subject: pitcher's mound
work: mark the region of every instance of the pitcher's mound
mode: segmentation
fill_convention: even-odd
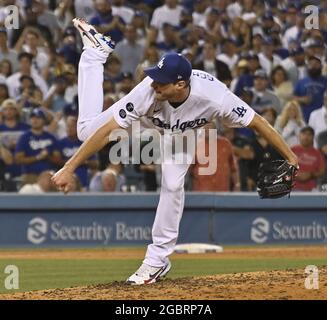
[[[306,275],[303,269],[296,270],[257,272],[230,274],[188,278],[170,279],[166,279],[154,284],[145,286],[129,286],[122,282],[115,282],[108,284],[95,285],[91,286],[57,289],[0,295],[0,299],[57,299],[62,300],[71,299],[116,300],[123,299],[127,300],[132,299],[140,300],[185,299],[203,300],[218,299],[320,299],[327,300],[327,266],[324,267],[319,267],[319,289],[305,289],[305,282]]]

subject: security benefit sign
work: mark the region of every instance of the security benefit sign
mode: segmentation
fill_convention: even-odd
[[[63,246],[67,245],[72,246],[83,246],[119,244],[137,243],[142,244],[151,242],[151,236],[152,216],[145,214],[133,215],[133,219],[130,219],[131,216],[127,214],[108,214],[94,213],[84,214],[72,213],[54,214],[51,213],[47,214],[11,214],[6,218],[1,214],[0,235],[0,241],[1,245],[46,246]]]
[[[235,212],[217,214],[214,219],[214,235],[215,239],[218,243],[233,244],[262,244],[271,243],[275,244],[282,243],[327,243],[327,213],[321,212],[301,212],[299,213],[278,211],[278,213],[266,213],[262,212],[254,213],[233,213]]]

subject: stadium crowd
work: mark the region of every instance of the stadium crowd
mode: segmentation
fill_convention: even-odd
[[[142,68],[158,63],[161,55],[169,51],[178,51],[190,60],[194,68],[203,70],[216,77],[264,117],[284,138],[298,156],[300,166],[295,189],[301,191],[326,191],[327,181],[326,165],[327,151],[327,1],[275,0],[125,0],[0,0],[0,190],[24,193],[55,192],[51,177],[52,172],[62,166],[81,144],[77,137],[76,128],[78,111],[77,80],[78,61],[82,51],[82,44],[78,33],[72,25],[74,16],[85,18],[101,32],[113,38],[116,43],[116,49],[105,65],[104,78],[104,109],[108,108],[131,90],[144,76]],[[204,130],[217,127],[218,169],[212,176],[199,175],[198,170],[202,165],[196,162],[191,166],[187,180],[187,191],[254,191],[256,187],[256,176],[259,164],[264,160],[279,159],[280,155],[261,137],[248,128],[231,128],[220,118],[206,126]],[[160,186],[160,165],[115,165],[109,162],[108,152],[114,143],[110,144],[76,170],[76,192],[112,192],[156,191]],[[19,29],[11,29],[4,27],[11,5],[19,6]],[[306,5],[314,5],[318,10],[319,29],[313,29],[306,26],[310,13],[305,11]],[[208,144],[207,138],[198,143]]]

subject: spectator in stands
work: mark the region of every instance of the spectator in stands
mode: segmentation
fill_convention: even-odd
[[[256,71],[254,75],[254,86],[253,91],[254,95],[252,104],[251,105],[256,111],[260,113],[263,109],[270,106],[274,108],[278,114],[280,113],[282,108],[280,102],[278,98],[274,93],[274,92],[268,89],[268,77],[265,71],[261,69]]]
[[[288,49],[290,42],[299,39],[300,33],[302,29],[301,27],[300,29],[300,24],[302,23],[302,19],[299,18],[301,18],[297,8],[295,4],[290,4],[286,10],[286,24],[287,28],[284,33],[282,40],[283,42],[283,46]]]
[[[246,87],[252,87],[253,85],[253,76],[250,74],[249,69],[248,62],[246,59],[242,58],[237,62],[237,64],[234,70],[234,75],[230,88],[235,94],[239,96],[241,93],[243,88]]]
[[[7,85],[4,83],[0,83],[0,106],[2,105],[5,100],[9,98],[9,91]]]
[[[257,15],[255,11],[254,10],[254,1],[252,0],[244,0],[242,4],[242,6],[240,6],[240,11],[241,17],[246,24],[250,26],[252,26],[256,24],[257,22]],[[239,4],[237,2],[233,2],[236,4],[236,3]],[[239,16],[239,14],[236,15]]]
[[[281,31],[281,27],[280,25],[276,25],[271,31],[271,38],[273,42],[274,49],[273,53],[277,55],[281,60],[285,59],[289,57],[289,50],[283,47],[282,44],[280,35]]]
[[[114,15],[112,11],[112,7],[110,2],[106,0],[94,0],[95,8],[97,13],[90,21],[91,24],[95,26],[98,31],[99,32],[109,36],[117,43],[123,39],[123,34],[125,30],[125,23],[123,19],[117,15]]]
[[[260,64],[267,74],[270,75],[273,68],[280,64],[282,60],[278,55],[274,53],[274,48],[275,50],[273,39],[269,37],[263,40],[262,48],[262,52],[258,53]]]
[[[172,25],[177,27],[179,24],[181,14],[183,7],[178,4],[178,0],[165,0],[164,5],[159,7],[154,10],[150,24],[152,29],[148,31],[155,35],[150,37],[156,39],[156,42],[161,42],[164,38],[162,28],[164,23],[168,23]]]
[[[137,35],[137,42],[143,46],[145,47],[148,30],[148,19],[146,13],[145,13],[141,11],[135,11],[135,13],[131,22],[131,24],[135,30],[135,31]]]
[[[302,45],[305,51],[305,55],[308,57],[312,56],[316,56],[318,58],[322,61],[324,60],[325,56],[325,50],[324,39],[323,41],[322,36],[319,32],[319,34],[310,33],[307,35],[307,39],[303,42],[302,41]]]
[[[256,55],[258,58],[259,60],[258,54],[262,52],[263,40],[264,42],[263,36],[261,32],[257,32],[253,34],[251,44],[252,49],[250,53],[253,55]]]
[[[299,144],[299,137],[300,131],[305,125],[302,113],[301,108],[297,101],[293,100],[285,105],[283,110],[281,114],[277,117],[275,125],[275,129],[280,133],[289,146],[293,146]]]
[[[11,64],[14,71],[16,71],[18,67],[18,57],[17,53],[14,49],[10,49],[8,46],[8,40],[7,33],[7,29],[3,27],[0,27],[0,61],[4,60],[5,59],[9,60]]]
[[[61,152],[62,158],[62,165],[76,152],[82,143],[82,142],[78,140],[77,133],[77,116],[69,116],[65,119],[66,123],[66,137],[60,140],[58,144]],[[82,186],[82,190],[86,191],[89,185],[89,170],[96,170],[98,167],[98,162],[95,155],[88,160],[84,164],[76,169],[75,173],[79,180]]]
[[[211,42],[205,42],[203,46],[202,53],[194,64],[194,68],[197,69],[205,71],[212,75],[212,76],[216,77],[218,76],[216,66],[216,49],[213,43]],[[230,75],[230,72],[228,66],[223,62],[220,63],[224,64]]]
[[[195,30],[196,30],[201,33],[201,39],[205,38],[209,41],[211,41],[217,44],[218,43],[222,41],[223,41],[222,29],[221,31],[223,24],[224,26],[224,21],[227,22],[224,18],[224,12],[216,8],[211,8],[207,13],[205,22],[200,25],[196,26],[195,24]]]
[[[41,194],[49,192],[57,192],[57,189],[53,183],[51,178],[55,171],[51,171],[47,170],[42,172],[41,172],[37,178],[36,183],[30,183],[26,184],[20,189],[18,193],[21,194]]]
[[[23,175],[22,180],[24,184],[36,182],[38,174],[46,170],[54,170],[57,166],[61,164],[61,157],[60,152],[58,149],[58,143],[55,137],[44,129],[46,122],[46,114],[42,109],[36,108],[31,114],[31,129],[22,135],[17,142],[15,159],[17,164],[21,165]]]
[[[317,141],[319,134],[323,131],[327,130],[327,89],[324,93],[324,102],[322,107],[318,109],[313,111],[310,115],[308,123],[310,127],[312,127],[315,133],[315,145],[317,145]]]
[[[46,97],[45,98],[43,104],[43,106],[54,112],[62,111],[64,107],[68,104],[68,102],[65,98],[65,95],[68,84],[67,78],[66,77],[62,75],[55,78],[52,86],[49,90]]]
[[[195,0],[193,9],[192,18],[193,24],[196,25],[200,26],[205,24],[206,19],[207,15],[210,10],[209,4],[210,6],[210,4],[208,0]]]
[[[30,53],[33,57],[32,63],[34,68],[39,74],[43,75],[47,75],[47,69],[49,65],[50,61],[50,57],[48,52],[44,45],[46,42],[39,30],[35,28],[31,27],[26,27],[21,34],[15,46],[15,50],[19,53],[24,52]],[[44,44],[41,46],[40,44]]]
[[[115,49],[115,53],[118,57],[122,63],[122,69],[121,67],[122,72],[128,72],[134,74],[135,71],[138,64],[142,61],[144,53],[144,46],[137,42],[137,35],[136,30],[133,25],[128,25],[126,26],[124,34],[124,39],[118,43]]]
[[[284,68],[287,73],[289,79],[292,83],[294,87],[300,78],[301,80],[305,75],[305,56],[303,48],[299,46],[296,47],[289,50],[289,57],[281,61],[280,65]]]
[[[237,66],[237,70],[238,76],[233,80],[234,84],[232,82],[231,89],[233,90],[236,95],[240,96],[245,88],[249,88],[253,87],[254,81],[254,73],[257,67],[256,68],[254,60],[252,61],[252,65],[251,67],[250,60],[250,56],[248,55],[244,57],[243,57],[238,61]],[[255,70],[250,68],[252,68],[255,67]]]
[[[271,33],[271,31],[275,25],[276,24],[272,13],[271,11],[266,11],[262,16],[260,20],[261,20],[261,31],[264,38],[269,37],[270,37]]]
[[[20,82],[19,92],[22,94],[25,90],[33,90],[34,87],[35,89],[35,84],[33,78],[27,75],[22,75],[19,80]],[[18,100],[20,97],[19,95]],[[17,97],[16,98],[17,100]]]
[[[267,107],[263,109],[261,113],[261,116],[266,119],[271,126],[274,127],[276,120],[277,116],[277,112],[276,112],[275,108],[271,107]]]
[[[123,0],[112,0],[112,11],[113,15],[118,16],[122,18],[126,24],[130,24],[134,16],[134,10],[124,5],[125,1]]]
[[[12,66],[10,61],[6,59],[3,59],[0,63],[0,83],[5,83],[7,78],[12,75]]]
[[[9,176],[8,178],[5,172],[7,167],[13,164],[14,160],[14,158],[11,152],[5,147],[0,143],[0,191],[16,191],[16,188],[9,185],[10,183],[12,186],[13,182],[12,184]]]
[[[74,10],[74,2],[78,2],[77,1],[69,0],[60,0],[58,1],[57,2],[57,6],[54,12],[55,15],[57,19],[59,25],[62,30],[66,29],[71,23],[72,19],[75,17]],[[77,18],[78,17],[82,17],[86,18],[84,14],[83,15],[79,15],[76,13]]]
[[[18,140],[22,134],[29,130],[30,126],[20,121],[20,109],[14,99],[6,99],[2,104],[1,112],[2,111],[3,122],[0,126],[0,138],[1,136],[0,145],[7,150],[10,154],[13,159],[14,157],[15,149]],[[7,165],[5,171],[5,173],[8,177],[13,178],[19,177],[21,174],[21,169],[13,160],[12,163],[6,163]]]
[[[294,90],[294,97],[301,105],[305,121],[308,123],[311,112],[319,108],[323,105],[323,95],[327,87],[327,77],[322,76],[322,63],[320,59],[314,56],[310,56],[308,60],[307,65],[308,76],[304,78],[299,80],[296,84]]]
[[[204,136],[198,141],[197,148],[204,148],[206,155],[209,155],[209,162],[213,161],[217,161],[217,168],[214,174],[210,175],[201,175],[199,170],[209,167],[209,164],[201,164],[196,156],[195,163],[191,168],[192,182],[192,191],[206,191],[217,192],[240,191],[240,184],[238,167],[236,159],[234,154],[232,145],[229,140],[221,136],[217,136],[217,151],[216,158],[212,158],[212,154],[209,150],[209,130],[216,130],[215,124],[211,123],[204,126]]]
[[[42,35],[46,40],[51,48],[54,48],[55,43],[57,43],[58,39],[59,38],[55,38],[53,34],[49,28],[44,22],[40,23],[39,18],[39,16],[41,13],[39,8],[35,8],[36,6],[40,6],[34,0],[25,3],[24,11],[24,15],[25,19],[23,24],[21,25],[20,26],[22,32],[26,27],[33,27],[39,30]],[[18,38],[13,41],[16,42]],[[52,22],[53,24],[53,19]]]
[[[95,174],[92,178],[90,183],[89,190],[91,192],[117,192],[122,191],[122,186],[124,185],[125,181],[124,175],[122,173],[123,168],[122,165],[116,165],[110,164],[104,171],[100,171]]]
[[[321,152],[313,147],[314,135],[314,130],[308,126],[301,129],[300,134],[300,144],[292,147],[292,151],[296,154],[299,160],[299,164],[300,168],[297,174],[296,178],[296,182],[294,190],[303,191],[314,191],[317,187],[318,178],[322,177],[325,173],[325,160]]]
[[[70,27],[65,30],[62,41],[62,43],[57,50],[57,53],[63,57],[64,59],[63,64],[74,65],[72,66],[77,67],[79,61],[80,55],[80,51],[78,47],[78,43],[77,43],[75,30]]]
[[[77,95],[75,99],[74,99],[73,103],[67,104],[63,109],[63,111],[58,112],[54,114],[54,118],[48,126],[47,131],[53,134],[54,134],[57,139],[62,139],[66,137],[67,136],[66,119],[70,116],[74,117],[78,117],[78,100]]]
[[[137,67],[137,72],[139,68],[140,69],[142,70],[144,68],[155,65],[158,61],[160,56],[159,53],[158,49],[154,46],[150,46],[146,48],[144,54],[144,58],[141,64]]]
[[[232,78],[231,73],[227,64],[217,59],[216,58],[216,49],[212,41],[206,41],[203,46],[202,52],[196,60],[194,64],[194,68],[197,69],[203,70],[216,77],[223,82],[228,86],[230,85]]]
[[[43,94],[39,88],[35,86],[32,86],[34,87],[24,89],[22,93],[17,97],[18,99],[18,105],[21,109],[22,113],[22,119],[23,121],[28,123],[30,119],[30,115],[34,108],[36,108],[43,104]]]
[[[104,70],[104,79],[105,81],[109,80],[115,83],[119,82],[121,79],[122,71],[122,65],[121,61],[117,56],[113,54],[108,60],[105,65]]]
[[[183,43],[179,36],[177,28],[169,23],[164,23],[162,27],[163,35],[163,40],[157,43],[156,45],[160,53],[160,55],[162,55],[167,52],[172,51],[179,51],[183,48]]]
[[[7,84],[9,92],[11,98],[16,98],[20,94],[19,90],[20,86],[20,79],[22,75],[26,75],[32,77],[35,83],[42,91],[43,95],[47,94],[48,88],[47,84],[45,81],[36,71],[32,69],[33,56],[28,53],[24,52],[19,55],[19,68],[17,72],[10,76],[7,80]]]
[[[50,31],[53,41],[53,43],[58,43],[59,40],[61,36],[61,29],[57,19],[54,13],[49,10],[48,9],[46,3],[42,0],[32,0],[31,3],[32,10],[36,15],[38,24],[45,27]]]
[[[235,17],[231,22],[230,24],[230,28],[228,32],[228,37],[234,40],[237,46],[237,52],[240,53],[245,50],[247,50],[250,48],[251,36],[251,31],[248,25],[239,17]]]
[[[249,186],[249,161],[254,159],[254,153],[249,139],[245,136],[241,135],[233,128],[226,126],[222,124],[220,128],[221,134],[231,142],[233,147],[233,151],[238,162],[239,171],[240,179],[241,191],[251,191],[251,188]]]
[[[286,72],[284,68],[282,66],[278,66],[274,68],[273,67],[271,74],[271,82],[273,90],[276,95],[279,99],[281,103],[282,107],[283,106],[289,101],[293,98],[293,86],[291,82],[292,81],[288,81],[288,77]]]
[[[88,21],[90,21],[96,14],[96,10],[94,6],[94,0],[74,0],[74,4],[75,14],[76,17],[82,17]]]
[[[62,76],[66,78],[67,82],[67,87],[66,87],[64,99],[70,104],[74,102],[74,100],[78,93],[77,74],[76,68],[71,64],[63,64]]]
[[[261,67],[258,55],[253,53],[248,55],[247,54],[246,58],[248,61],[248,65],[250,73],[250,74],[254,76],[255,72],[260,69],[261,69]]]
[[[117,83],[117,86],[116,91],[118,99],[120,99],[129,93],[134,87],[134,81],[133,74],[131,73],[122,73],[120,82]]]
[[[237,49],[235,41],[231,39],[225,39],[223,43],[223,53],[217,55],[217,60],[224,62],[229,68],[230,72],[232,72],[238,60]]]

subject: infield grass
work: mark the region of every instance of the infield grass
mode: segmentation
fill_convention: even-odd
[[[79,286],[108,283],[114,281],[123,281],[138,268],[142,260],[138,259],[111,260],[105,259],[55,259],[51,260],[43,259],[0,259],[0,293],[9,293],[25,291],[59,288],[64,288],[74,286]],[[257,271],[282,270],[297,268],[305,268],[308,264],[317,266],[326,265],[326,259],[300,258],[283,259],[277,258],[269,258],[259,259],[189,259],[185,260],[177,259],[172,259],[173,267],[167,278],[174,278],[220,274]],[[7,265],[14,265],[18,267],[19,271],[19,290],[6,290],[4,287],[4,281],[7,275],[3,272]]]

